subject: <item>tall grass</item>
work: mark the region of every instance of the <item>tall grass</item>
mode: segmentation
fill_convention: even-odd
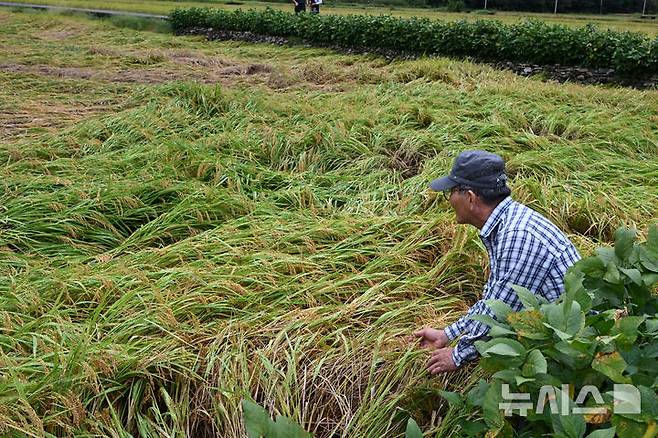
[[[113,96],[122,103],[48,132],[13,137],[0,145],[0,433],[21,436],[243,436],[239,400],[251,397],[269,410],[289,416],[318,436],[401,436],[408,417],[412,415],[429,435],[449,436],[470,413],[449,409],[436,393],[441,388],[463,389],[476,381],[480,371],[473,367],[447,377],[431,378],[423,371],[427,355],[410,345],[406,335],[421,325],[441,326],[456,319],[478,296],[486,270],[486,257],[474,230],[456,224],[444,200],[426,191],[427,181],[448,169],[453,156],[462,149],[480,147],[501,153],[507,159],[515,196],[550,217],[569,233],[584,254],[610,239],[610,232],[623,223],[644,228],[658,217],[658,144],[656,92],[560,85],[522,79],[486,67],[443,60],[385,61],[320,51],[181,39],[71,19],[10,14],[3,32],[18,64],[66,61],[70,67],[99,63],[101,69],[126,68],[125,58],[144,50],[164,53],[158,65],[130,64],[135,71],[174,68],[165,49],[187,50],[186,56],[224,57],[242,62],[271,63],[271,74],[298,74],[289,86],[269,88],[270,76],[255,84],[202,85],[191,81],[125,86]],[[81,90],[70,106],[110,89],[108,85],[20,72],[3,72],[15,87],[1,89],[3,104],[11,108],[48,98],[48,90]],[[81,35],[66,43],[26,38],[35,28],[59,34],[78,26]],[[98,35],[106,42],[105,52],[96,48]],[[99,33],[88,41],[89,28]]]

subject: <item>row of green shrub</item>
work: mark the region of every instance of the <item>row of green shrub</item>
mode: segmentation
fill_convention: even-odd
[[[490,62],[509,61],[539,64],[555,64],[614,69],[621,74],[644,75],[658,72],[658,38],[652,40],[643,34],[627,32],[603,31],[590,24],[578,29],[536,21],[526,21],[510,25],[493,20],[444,22],[420,18],[399,18],[388,16],[351,15],[347,16],[329,15],[292,14],[268,9],[264,11],[242,10],[228,11],[202,8],[174,9],[170,18],[174,30],[179,32],[193,28],[208,28],[233,31],[248,31],[265,35],[301,38],[311,43],[335,45],[343,47],[363,47],[375,50],[393,50],[422,55],[437,55],[455,57],[467,57]]]

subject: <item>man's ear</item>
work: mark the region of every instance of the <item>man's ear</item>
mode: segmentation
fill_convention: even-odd
[[[477,196],[472,190],[468,190],[467,195],[468,193],[469,202],[470,204],[474,204],[476,202],[477,198]]]

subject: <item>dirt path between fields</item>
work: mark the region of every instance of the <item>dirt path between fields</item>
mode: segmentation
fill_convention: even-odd
[[[58,67],[45,64],[32,65],[13,63],[0,63],[0,72],[32,74],[59,78],[80,79],[116,83],[156,84],[168,82],[190,80],[208,84],[218,83],[228,85],[234,82],[237,77],[261,75],[273,71],[272,67],[266,64],[236,63],[225,65],[209,65],[203,66],[197,70],[185,70],[165,67],[159,65],[153,68],[122,68],[110,71],[76,67]],[[205,62],[192,58],[171,60],[175,63],[190,65],[195,62]]]

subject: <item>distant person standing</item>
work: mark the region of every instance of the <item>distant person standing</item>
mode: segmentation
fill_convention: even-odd
[[[320,12],[320,5],[322,4],[322,0],[310,0],[311,2],[311,14],[319,14]]]
[[[295,5],[295,14],[299,14],[301,12],[305,12],[306,10],[306,0],[293,0],[293,4]]]

